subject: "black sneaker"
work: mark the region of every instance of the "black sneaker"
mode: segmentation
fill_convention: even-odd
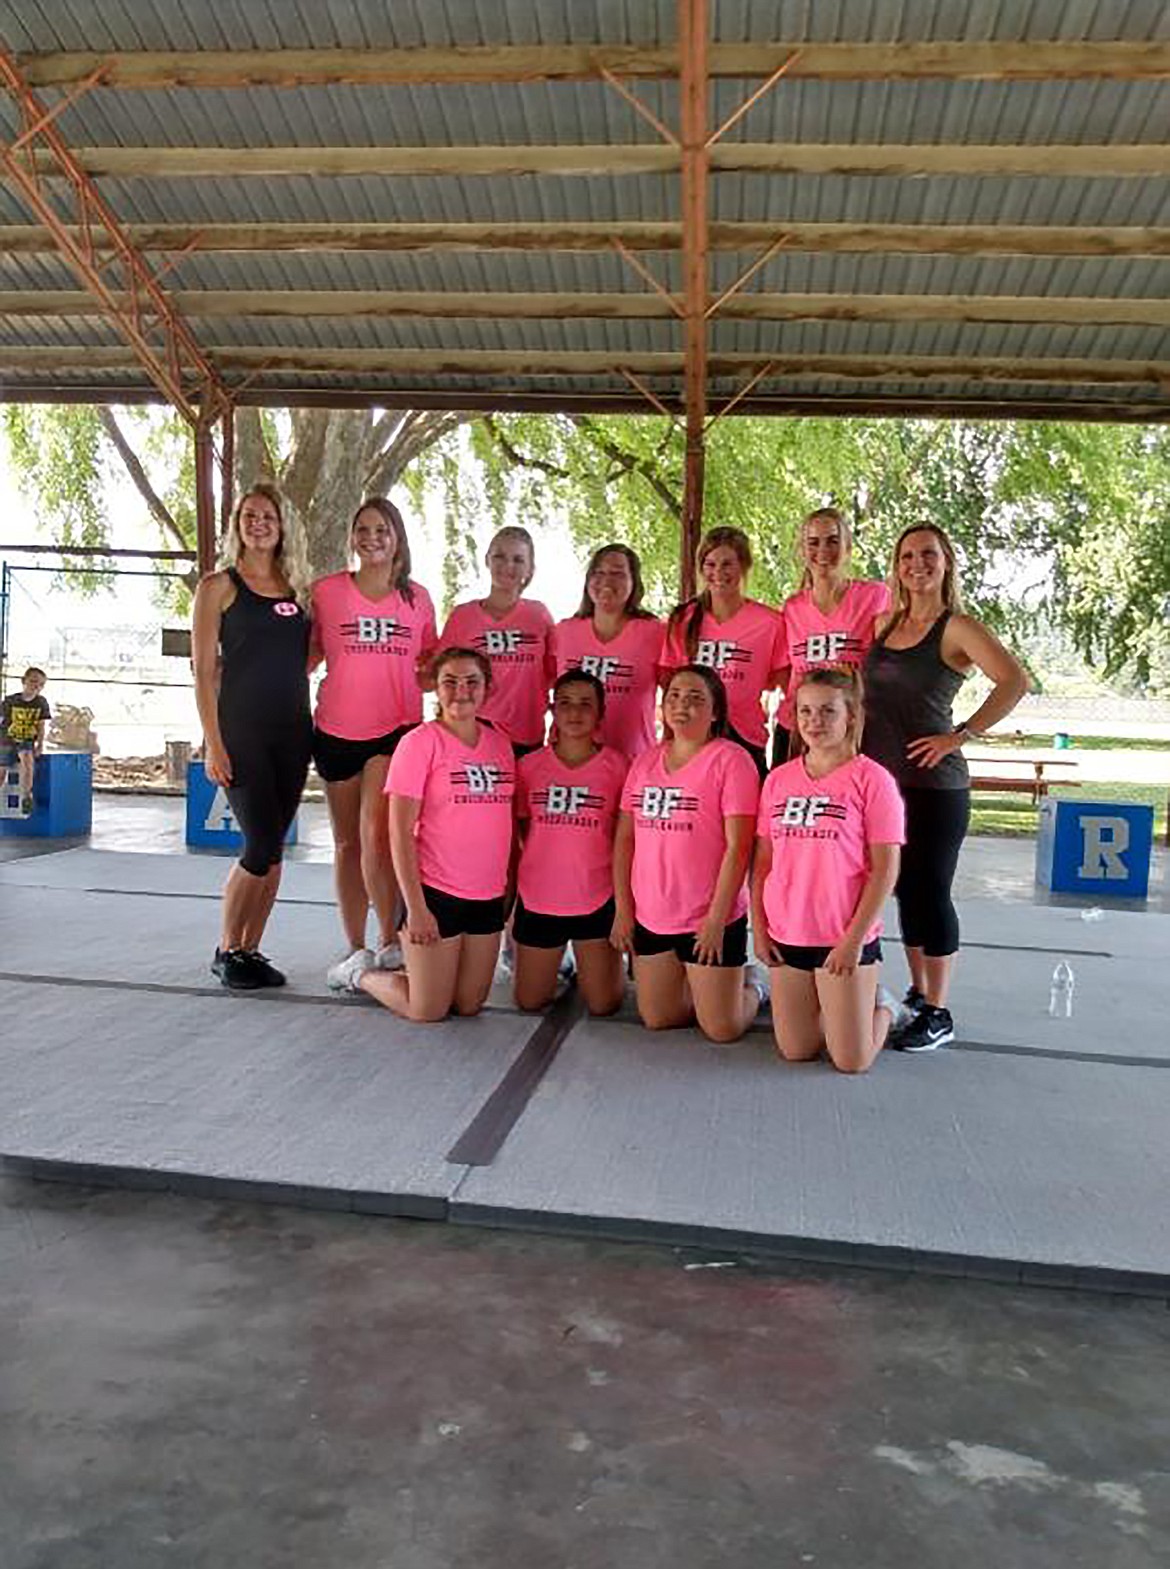
[[[915,1014],[919,1013],[927,1004],[925,996],[914,986],[910,985],[907,989],[902,1000],[902,1007],[910,1013]]]
[[[241,949],[222,950],[217,947],[211,966],[212,973],[219,979],[224,987],[234,990],[253,990],[266,984],[259,976],[247,953]]]
[[[280,987],[286,985],[286,976],[280,971],[258,950],[244,951],[244,955],[257,978],[256,984],[261,987]]]
[[[948,1009],[925,1004],[905,1028],[899,1031],[896,1038],[891,1043],[896,1050],[910,1052],[928,1052],[954,1041],[953,1019]]]

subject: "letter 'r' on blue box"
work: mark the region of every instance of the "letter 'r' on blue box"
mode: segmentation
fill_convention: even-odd
[[[186,827],[185,842],[190,847],[236,853],[243,847],[243,839],[223,787],[214,784],[206,778],[202,762],[194,760],[188,764],[186,802]],[[295,845],[297,840],[297,820],[295,816],[284,841],[287,846]]]
[[[1153,840],[1154,812],[1151,806],[1047,797],[1041,804],[1036,853],[1036,882],[1053,892],[1108,898],[1147,899]]]

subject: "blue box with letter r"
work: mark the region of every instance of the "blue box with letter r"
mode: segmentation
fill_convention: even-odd
[[[1104,898],[1146,899],[1148,892],[1155,815],[1151,806],[1047,797],[1041,804],[1036,856],[1036,882],[1050,891]]]

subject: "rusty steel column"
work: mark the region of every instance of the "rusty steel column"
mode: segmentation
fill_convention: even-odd
[[[198,570],[201,577],[215,568],[217,553],[216,509],[213,484],[214,452],[211,426],[202,420],[194,430],[196,511],[197,537],[196,545]]]
[[[685,471],[680,547],[680,590],[684,599],[695,591],[695,555],[702,530],[705,445],[707,354],[707,182],[709,158],[707,143],[708,78],[708,0],[679,0],[680,108],[682,154],[682,236],[684,328]]]

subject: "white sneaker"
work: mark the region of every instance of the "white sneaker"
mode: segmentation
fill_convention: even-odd
[[[767,969],[758,960],[750,959],[745,968],[745,980],[748,985],[753,986],[759,996],[759,1009],[761,1013],[766,1011],[770,1005],[771,995],[770,978]]]
[[[394,971],[403,969],[405,965],[404,957],[400,941],[394,940],[379,948],[374,957],[374,965],[378,970]]]
[[[898,1022],[903,1012],[903,1006],[890,988],[879,983],[876,989],[875,1000],[875,1012],[883,1009],[889,1012],[891,1016],[891,1027]]]
[[[357,981],[361,975],[376,965],[375,956],[369,948],[361,948],[351,953],[328,970],[326,978],[329,989],[338,992],[353,991],[357,989]]]

